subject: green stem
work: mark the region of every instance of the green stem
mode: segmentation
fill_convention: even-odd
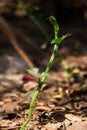
[[[21,130],[25,130],[25,129],[27,125],[30,121],[32,116],[33,106],[34,108],[35,101],[37,97],[39,92],[38,89],[37,89],[34,94],[32,98],[32,100],[30,104],[28,117],[24,123],[23,124],[21,128],[19,129]],[[38,87],[39,87],[39,86],[38,85]]]
[[[45,72],[48,73],[51,67],[54,60],[56,54],[58,50],[58,45],[55,44],[53,50],[51,57],[47,66]],[[46,78],[46,76],[44,76],[41,81],[43,84],[45,82]]]
[[[45,81],[47,77],[45,76],[43,77],[42,78],[39,82],[38,87],[33,96],[30,104],[28,118],[27,119],[24,123],[20,129],[21,130],[25,130],[25,129],[27,125],[30,121],[32,116],[33,108],[38,95],[38,93],[39,93],[41,88]],[[50,69],[55,57],[56,53],[58,49],[58,45],[55,44],[54,47],[53,52],[50,59],[47,67],[46,68],[45,72],[49,72]]]

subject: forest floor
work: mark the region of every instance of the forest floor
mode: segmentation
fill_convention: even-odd
[[[55,59],[53,66],[50,72],[50,77],[48,77],[40,92],[37,100],[36,100],[35,106],[34,106],[32,119],[28,125],[26,130],[87,130],[87,25],[86,25],[83,27],[84,23],[81,22],[81,23],[77,21],[77,24],[75,25],[75,22],[72,22],[72,25],[68,25],[64,29],[62,29],[62,32],[60,33],[64,34],[69,32],[72,33],[72,35],[71,38],[66,41],[60,46],[59,51]],[[34,79],[30,75],[29,76],[26,73],[22,71],[22,67],[19,67],[24,65],[22,63],[18,63],[22,61],[18,59],[18,56],[16,57],[15,51],[13,51],[14,49],[9,44],[6,43],[7,41],[6,39],[4,39],[5,36],[2,34],[2,37],[0,42],[1,45],[0,54],[2,54],[2,56],[0,57],[0,130],[19,130],[24,121],[27,119],[29,104],[30,104],[31,98],[37,87],[37,81]],[[37,53],[35,53],[35,50],[31,49],[31,46],[29,51],[29,56],[31,56],[32,61],[34,61],[35,66],[37,67],[37,66],[40,67],[41,70],[44,70],[44,68],[46,67],[46,64],[48,63],[48,60],[52,51],[52,48],[48,49],[48,51],[45,50],[43,51],[42,49],[40,52]],[[24,21],[22,21],[20,20],[19,23],[18,23],[18,20],[16,21],[16,27],[18,27],[17,24],[19,25],[20,24],[20,21],[21,21],[21,26],[23,26],[26,32],[26,29],[28,25],[28,21],[26,25],[26,21],[24,20]],[[15,25],[15,23],[13,19],[13,23],[11,23]],[[25,24],[22,25],[23,22],[25,21]],[[28,48],[26,47],[26,50],[28,52]],[[26,45],[24,45],[24,48]]]

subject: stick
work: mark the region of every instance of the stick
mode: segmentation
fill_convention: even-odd
[[[24,60],[28,67],[33,68],[34,66],[34,65],[30,59],[29,56],[27,56],[25,52],[23,50],[18,44],[17,40],[15,36],[11,30],[10,26],[4,19],[0,14],[0,27],[9,40],[12,45],[17,52],[22,58]]]
[[[36,50],[34,51],[41,52],[41,50],[40,49],[34,41],[31,40],[33,39],[31,39],[25,35],[22,31],[16,28],[15,28],[11,25],[13,29],[18,36],[32,47]]]

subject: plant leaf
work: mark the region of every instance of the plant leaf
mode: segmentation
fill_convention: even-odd
[[[28,72],[30,74],[37,78],[40,78],[40,74],[38,73],[39,69],[38,68],[34,68],[28,69],[24,68],[24,70]]]
[[[24,68],[25,72],[26,71],[31,75],[32,75],[37,78],[42,78],[44,76],[48,77],[49,75],[50,77],[50,74],[45,72],[40,73],[42,74],[38,73],[39,69],[38,68],[34,68],[28,69]]]
[[[49,19],[50,23],[53,25],[54,29],[54,31],[55,39],[59,38],[58,37],[59,26],[55,17],[54,16],[50,16]]]
[[[68,34],[61,36],[63,37],[58,38],[58,43],[59,45],[62,41],[71,36],[72,35],[68,33]]]
[[[38,68],[30,68],[32,69],[28,69],[28,72],[31,74],[35,74],[33,73],[37,74],[39,70]]]
[[[55,17],[54,16],[50,16],[49,19],[50,23],[53,25],[54,31],[54,38],[51,42],[51,44],[58,44],[58,45],[65,39],[71,35],[72,34],[67,34],[62,36],[62,37],[59,38],[58,36],[59,26]]]
[[[68,38],[71,34],[65,34],[67,35],[63,35],[62,37],[55,39],[54,38],[51,42],[51,44],[58,44],[59,45],[64,39]]]
[[[41,75],[42,78],[44,76],[49,77],[50,75],[50,74],[45,72],[44,71]]]

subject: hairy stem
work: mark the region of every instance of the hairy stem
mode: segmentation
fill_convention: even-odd
[[[35,92],[33,96],[30,104],[28,117],[26,121],[24,123],[20,129],[21,130],[25,130],[25,129],[27,125],[30,121],[32,116],[33,108],[38,95],[38,93],[39,93],[41,88],[45,81],[47,77],[45,76],[44,75],[40,81],[39,81],[37,90]],[[49,72],[50,69],[55,57],[56,53],[58,49],[58,45],[55,44],[54,47],[52,54],[47,67],[46,68],[45,72]]]

